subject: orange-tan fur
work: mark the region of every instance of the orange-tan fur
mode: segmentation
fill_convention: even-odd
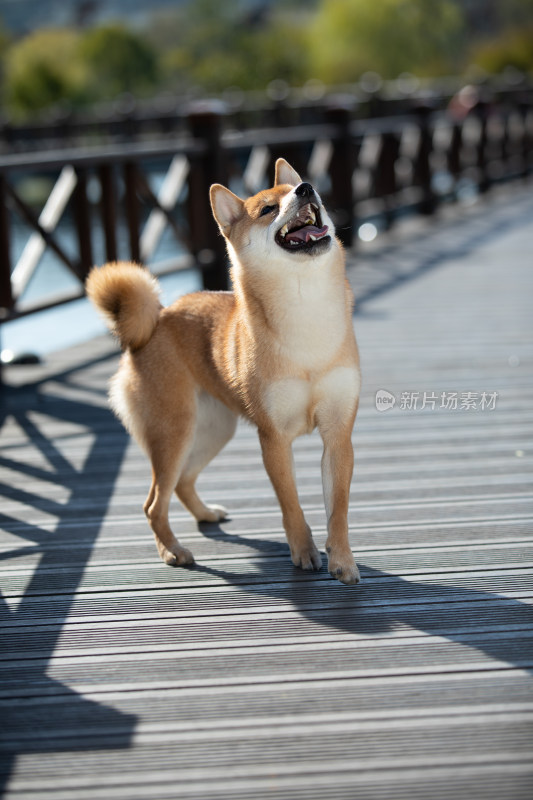
[[[322,561],[300,507],[295,482],[291,447],[293,439],[318,427],[324,443],[322,471],[328,526],[326,546],[329,572],[344,583],[354,584],[360,579],[348,541],[347,513],[353,464],[351,434],[357,410],[360,383],[359,362],[352,322],[352,297],[346,281],[342,247],[333,235],[328,249],[315,256],[287,252],[275,242],[274,233],[294,206],[300,178],[282,158],[277,161],[275,186],[244,201],[219,184],[211,188],[212,211],[228,246],[234,292],[200,292],[182,297],[168,308],[161,308],[156,281],[142,267],[129,263],[110,264],[91,272],[87,282],[88,296],[107,318],[125,353],[110,389],[111,405],[126,427],[146,451],[152,464],[152,485],[144,507],[162,560],[172,565],[193,563],[192,553],[179,544],[170,527],[167,513],[173,492],[199,521],[218,521],[227,514],[222,506],[206,506],[196,494],[195,481],[201,470],[233,436],[239,415],[248,419],[258,428],[264,463],[279,500],[293,563],[305,569],[319,569]],[[320,212],[330,231],[335,230],[322,205]],[[265,206],[275,206],[278,212],[260,215]]]

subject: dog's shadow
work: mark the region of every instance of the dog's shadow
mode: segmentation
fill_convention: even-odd
[[[239,567],[237,562],[224,570],[196,562],[193,570],[220,579],[244,592],[264,597],[266,605],[287,606],[312,623],[314,632],[330,629],[368,638],[395,633],[404,636],[424,634],[441,637],[479,651],[485,655],[483,669],[507,669],[511,666],[533,672],[533,609],[527,604],[501,594],[470,588],[471,578],[463,584],[460,579],[444,584],[429,577],[419,580],[384,572],[358,560],[362,581],[355,587],[347,587],[330,577],[325,566],[318,572],[305,572],[292,566],[287,545],[272,541],[256,540],[224,531],[220,525],[203,523],[198,526],[205,537],[258,550],[257,558],[247,561],[248,570]]]

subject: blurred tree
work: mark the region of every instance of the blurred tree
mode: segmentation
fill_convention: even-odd
[[[3,103],[11,114],[20,119],[57,104],[67,108],[114,97],[125,92],[138,96],[165,89],[181,92],[198,86],[211,93],[234,86],[244,89],[263,89],[277,78],[295,86],[315,77],[327,84],[351,83],[370,70],[392,79],[405,71],[424,76],[461,72],[470,60],[492,73],[510,65],[523,71],[533,70],[533,31],[530,23],[533,16],[533,0],[390,0],[258,0],[254,5],[240,0],[191,0],[157,15],[149,27],[139,33],[118,22],[78,32],[66,29],[39,30],[8,46],[2,59],[6,40],[0,27],[0,75],[3,71]]]
[[[533,71],[533,0],[508,0],[504,3],[499,0],[470,0],[467,16],[471,40],[468,52],[470,61],[490,73],[497,73],[509,66],[524,72]]]
[[[1,19],[0,20],[0,58],[3,58],[8,47],[11,41],[10,36],[5,27]]]
[[[533,17],[533,0],[490,0],[470,0],[463,4],[469,34],[471,38],[489,37],[494,39],[505,29],[531,25]]]
[[[531,31],[531,26],[533,18],[533,0],[505,0],[505,3],[498,2],[498,7],[502,24],[508,27],[512,27],[516,29],[519,26],[527,26]]]
[[[321,0],[317,13],[310,27],[309,42],[314,76],[329,84],[355,81],[362,73],[370,70],[377,72],[385,78],[393,78],[405,71],[428,75],[455,71],[459,55],[463,48],[464,19],[458,3],[452,0],[351,0]]]
[[[5,78],[5,57],[11,43],[11,39],[5,28],[1,19],[0,20],[0,90],[3,89]]]
[[[7,110],[15,118],[23,118],[53,105],[62,104],[70,106],[78,105],[87,100],[87,71],[83,60],[80,56],[80,38],[77,33],[66,29],[47,29],[37,31],[12,45],[8,50],[5,57],[4,97]]]
[[[486,39],[471,48],[470,61],[489,73],[500,73],[508,67],[512,67],[524,73],[533,72],[533,25],[520,29],[509,29],[497,37]]]
[[[80,54],[86,64],[90,74],[90,82],[93,95],[99,99],[112,98],[121,93],[141,94],[151,90],[156,86],[159,76],[157,53],[146,38],[117,23],[91,29],[82,38]]]
[[[243,89],[264,88],[276,77],[295,83],[307,77],[305,25],[296,25],[292,6],[272,12],[268,5],[261,6],[250,12],[237,0],[228,0],[224,3],[214,0],[196,0],[174,16],[175,43],[164,56],[164,66],[168,78],[174,86],[199,85],[210,91],[219,91],[233,85]],[[168,42],[168,31],[162,34],[160,17],[152,31],[153,37],[162,36]],[[170,16],[164,17],[169,22]]]
[[[250,62],[255,68],[255,84],[257,88],[263,88],[274,79],[284,79],[288,84],[301,85],[311,77],[313,72],[310,60],[307,39],[307,30],[312,15],[305,13],[287,11],[273,15],[270,25],[257,36],[254,50],[251,54]]]

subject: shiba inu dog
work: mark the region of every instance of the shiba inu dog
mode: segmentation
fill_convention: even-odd
[[[353,299],[346,280],[343,250],[334,233],[334,226],[315,190],[282,158],[276,162],[275,186],[244,201],[219,183],[209,190],[214,217],[227,243],[234,292],[199,292],[180,298],[167,309],[160,305],[157,281],[142,267],[127,262],[92,269],[87,282],[87,294],[109,322],[124,351],[118,371],[111,384],[110,397],[113,409],[147,454],[152,464],[152,484],[144,506],[161,558],[170,565],[192,564],[193,553],[179,544],[169,524],[169,505],[173,492],[198,521],[219,521],[228,513],[222,506],[203,504],[194,486],[200,472],[233,436],[239,415],[257,426],[265,466],[278,498],[293,563],[305,570],[320,569],[321,559],[298,500],[291,447],[294,438],[318,428],[324,444],[321,468],[328,529],[326,547],[330,574],[345,584],[356,584],[360,577],[349,545],[347,517],[353,462],[351,435],[358,406],[360,383],[359,358],[352,322]]]

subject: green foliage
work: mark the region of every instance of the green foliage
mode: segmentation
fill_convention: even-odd
[[[498,73],[509,67],[513,67],[523,72],[533,72],[533,25],[520,29],[508,30],[498,37],[483,41],[473,48],[471,56],[471,61],[489,73]]]
[[[0,77],[4,107],[16,118],[29,117],[53,105],[76,107],[95,101],[112,99],[125,91],[139,97],[163,90],[181,92],[198,87],[207,92],[218,92],[230,87],[245,89],[265,89],[272,80],[281,79],[294,86],[316,77],[328,85],[355,82],[364,72],[374,71],[386,78],[394,78],[404,71],[423,76],[459,73],[472,61],[492,73],[511,65],[523,71],[533,70],[533,31],[529,23],[533,9],[533,0],[472,0],[468,8],[462,0],[279,0],[255,5],[239,0],[191,0],[154,16],[151,24],[144,31],[133,31],[124,24],[109,24],[84,31],[48,29],[37,31],[10,45],[0,30]],[[472,43],[478,34],[481,14],[485,39]],[[490,30],[499,32],[490,38]]]
[[[116,24],[93,29],[84,34],[68,29],[43,29],[30,34],[10,47],[5,55],[4,104],[15,119],[21,119],[52,106],[78,107],[92,101],[112,98],[123,92],[130,92],[139,95],[155,90],[159,77],[156,51],[143,37],[130,31],[122,25]]]
[[[123,92],[141,94],[154,89],[157,84],[159,75],[156,51],[143,37],[129,30],[119,23],[92,29],[82,38],[80,54],[90,74],[89,81],[93,95],[101,99],[111,98]]]
[[[491,2],[496,19],[498,30],[507,29],[511,30],[523,26],[531,28],[531,24],[533,19],[533,0],[506,0],[503,2],[500,0],[491,0]]]
[[[2,62],[10,42],[10,38],[0,19],[0,58]]]
[[[13,116],[19,118],[57,104],[77,105],[86,100],[87,74],[86,67],[79,55],[80,37],[76,32],[60,29],[47,29],[32,33],[9,49],[5,57],[5,101]]]
[[[308,15],[287,13],[273,18],[271,25],[257,39],[257,53],[255,59],[255,87],[263,87],[275,79],[282,79],[290,85],[300,85],[306,82],[310,77],[314,77],[314,72],[307,41],[308,21]]]
[[[365,71],[374,71],[386,78],[393,78],[405,71],[421,74],[439,74],[454,69],[463,36],[463,20],[458,5],[452,0],[322,0],[309,32],[311,58],[317,77],[328,83],[354,82]]]
[[[167,77],[173,85],[193,85],[200,86],[209,91],[219,91],[231,86],[237,86],[243,89],[264,88],[274,79],[281,77],[290,82],[298,82],[306,79],[306,49],[305,32],[293,27],[286,11],[276,13],[263,24],[248,20],[239,11],[239,3],[232,0],[222,3],[217,0],[196,0],[180,15],[175,38],[175,44],[166,55],[164,61]],[[154,28],[154,34],[161,30],[160,25]]]

